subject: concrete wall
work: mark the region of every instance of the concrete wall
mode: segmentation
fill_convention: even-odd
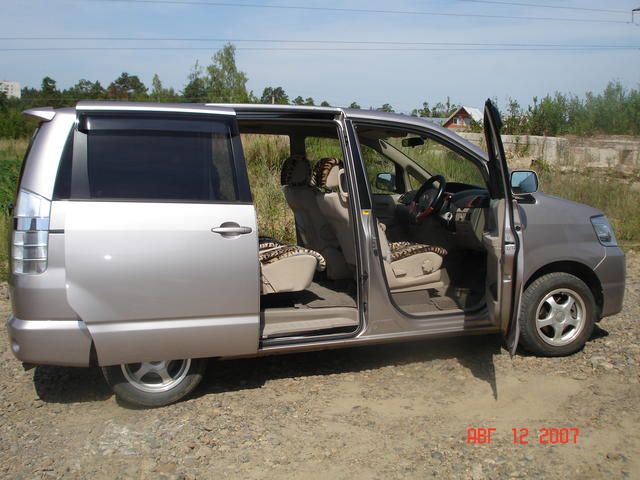
[[[629,170],[640,169],[640,139],[635,139],[616,137],[576,138],[547,137],[523,135],[503,135],[502,138],[506,153],[512,166],[523,167],[528,167],[532,161],[537,162],[541,161],[552,166],[568,168],[614,168],[622,170]],[[484,137],[483,133],[460,132],[459,134],[468,140],[484,148]]]

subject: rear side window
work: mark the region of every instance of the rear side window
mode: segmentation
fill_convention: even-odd
[[[59,165],[54,190],[53,199],[56,200],[69,199],[71,194],[71,174],[73,150],[73,131],[71,131],[66,142]]]
[[[203,202],[213,201],[232,202],[238,199],[232,143],[229,128],[225,123],[209,120],[163,119],[127,118],[99,118],[89,120],[86,141],[86,175],[89,197],[93,199],[116,200],[180,201]]]

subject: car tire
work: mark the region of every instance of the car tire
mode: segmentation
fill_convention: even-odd
[[[184,398],[194,390],[203,378],[207,363],[207,359],[184,359],[153,362],[134,363],[104,367],[103,372],[107,382],[120,402],[134,407],[151,408],[165,406],[176,402]]]
[[[520,344],[526,351],[539,356],[554,357],[570,355],[582,349],[592,334],[595,325],[597,308],[593,293],[582,280],[571,274],[560,272],[554,272],[542,276],[530,284],[523,293],[520,315]]]

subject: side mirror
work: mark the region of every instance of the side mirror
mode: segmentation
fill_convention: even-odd
[[[378,173],[376,177],[375,185],[378,190],[386,191],[391,192],[396,192],[396,183],[395,174],[384,172],[386,173]]]
[[[510,183],[513,194],[519,195],[520,194],[530,194],[538,191],[539,185],[538,177],[535,171],[528,170],[516,170],[511,173],[510,179]]]

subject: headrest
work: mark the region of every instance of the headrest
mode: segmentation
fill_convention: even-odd
[[[281,185],[298,186],[308,185],[311,175],[311,166],[309,162],[304,156],[294,155],[286,159],[282,166],[281,177]]]
[[[335,188],[339,186],[339,172],[342,167],[342,163],[336,158],[322,158],[315,166],[313,182],[316,187],[323,188]]]

